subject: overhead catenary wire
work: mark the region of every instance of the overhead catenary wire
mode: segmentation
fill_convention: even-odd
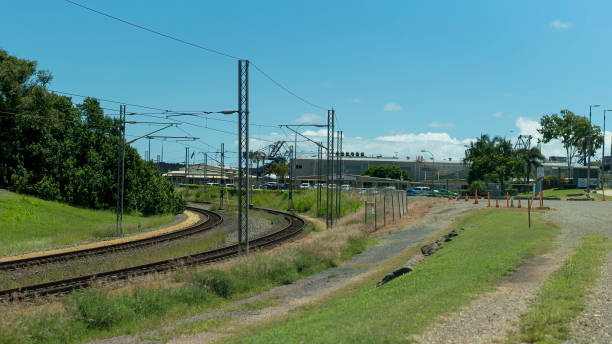
[[[92,12],[137,28],[174,41],[215,54],[236,60],[242,60],[239,57],[214,49],[173,36],[129,21],[95,9],[71,0],[63,0],[66,2]],[[316,104],[297,94],[273,78],[267,73],[264,71],[252,61],[250,61],[251,65],[265,77],[278,87],[301,101],[309,105],[322,110],[326,110],[327,109]]]

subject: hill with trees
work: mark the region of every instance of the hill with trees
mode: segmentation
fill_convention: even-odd
[[[33,195],[43,198],[95,209],[111,208],[116,205],[117,171],[117,156],[121,141],[119,120],[104,116],[98,100],[91,98],[85,99],[82,104],[74,105],[71,98],[52,93],[46,88],[53,76],[47,71],[37,70],[35,62],[11,56],[4,50],[0,51],[0,188]],[[155,169],[153,163],[142,160],[136,150],[127,145],[125,159],[125,210],[137,211],[146,215],[183,212],[184,204],[182,197],[175,192],[172,184]]]

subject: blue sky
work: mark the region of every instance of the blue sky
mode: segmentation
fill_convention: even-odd
[[[463,145],[482,133],[512,137],[522,133],[534,133],[539,116],[566,108],[588,116],[588,105],[600,103],[612,108],[612,18],[612,3],[604,1],[311,1],[305,2],[283,1],[107,1],[79,0],[83,4],[139,24],[252,61],[292,91],[325,108],[335,107],[346,150],[414,158],[423,148],[432,151],[437,159],[463,156]],[[39,61],[39,67],[53,72],[52,89],[174,110],[217,110],[236,107],[237,61],[199,50],[136,29],[59,0],[46,1],[5,1],[0,12],[0,20],[3,24],[0,47],[17,56]],[[322,122],[326,113],[289,95],[251,69],[251,123],[270,125],[307,121]],[[210,119],[183,118],[199,126],[185,125],[163,132],[167,135],[193,135],[201,139],[191,144],[193,152],[213,151],[224,141],[228,151],[235,151],[236,136],[204,128],[209,127],[235,133],[237,124],[213,119],[235,120],[218,114]],[[288,131],[266,126],[251,126],[252,145],[258,147],[270,140],[293,138]],[[164,141],[164,161],[183,161],[184,145]],[[144,125],[128,126],[128,135],[144,134],[157,127]],[[546,154],[564,154],[557,142],[543,147]],[[601,126],[603,116],[601,107],[593,112],[594,123]],[[152,157],[160,154],[162,142],[152,141]],[[304,154],[314,151],[314,146],[300,143],[298,151]],[[134,144],[143,155],[147,147],[145,140]],[[103,103],[105,107],[118,108],[117,104]],[[128,106],[128,112],[145,110]],[[317,131],[306,132],[319,140]]]

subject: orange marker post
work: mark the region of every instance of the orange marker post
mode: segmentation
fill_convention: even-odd
[[[506,198],[507,204],[507,208],[509,208],[509,194],[507,191]]]
[[[605,191],[603,185],[602,187],[602,193],[603,201],[605,201]]]
[[[478,204],[478,193],[476,189],[475,193],[474,204]]]
[[[521,202],[521,198],[519,196],[518,203],[518,208],[522,208]]]
[[[469,201],[468,194],[469,193],[465,193],[465,201],[468,202]]]
[[[499,200],[496,196],[496,208],[499,208],[499,201],[498,203]]]
[[[544,207],[543,206],[543,193],[544,192],[540,191],[540,208]]]
[[[491,205],[490,198],[490,193],[489,191],[487,197],[488,203],[488,207],[492,206]]]
[[[514,208],[513,197],[511,197],[510,200],[510,207],[513,208]]]
[[[448,191],[448,200],[452,200],[451,193],[452,192]]]

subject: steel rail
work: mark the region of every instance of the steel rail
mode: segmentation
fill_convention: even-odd
[[[41,296],[61,294],[88,287],[95,283],[116,281],[151,273],[164,272],[180,267],[205,264],[237,256],[238,244],[233,244],[221,248],[205,251],[198,253],[127,268],[82,276],[56,281],[4,290],[0,290],[0,301],[12,301]],[[252,208],[275,214],[282,215],[290,222],[287,226],[277,231],[251,240],[249,244],[252,249],[260,249],[276,245],[299,234],[305,226],[305,221],[297,216],[279,211],[262,208]]]
[[[51,254],[4,261],[0,262],[0,271],[10,271],[30,267],[35,265],[39,265],[103,254],[114,253],[120,251],[148,246],[182,238],[207,230],[222,223],[224,218],[219,214],[205,209],[191,207],[187,207],[186,209],[205,216],[205,219],[201,219],[194,224],[183,229],[165,233],[160,235],[119,243],[97,247],[57,253]]]

